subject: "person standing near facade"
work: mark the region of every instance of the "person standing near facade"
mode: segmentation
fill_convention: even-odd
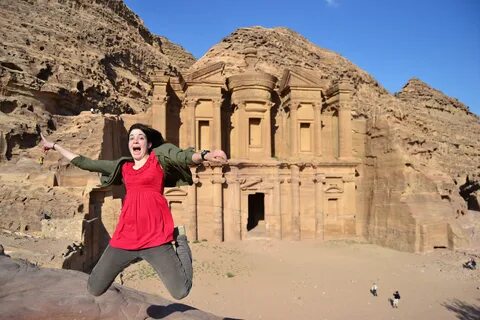
[[[399,301],[400,299],[400,295],[398,291],[395,291],[394,295],[393,293],[393,297],[392,304],[393,308],[398,308]]]
[[[207,161],[222,164],[227,162],[226,153],[220,150],[196,152],[191,148],[183,150],[172,144],[164,142],[161,133],[148,126],[138,123],[131,126],[128,132],[128,147],[131,157],[123,157],[117,160],[94,160],[75,154],[57,143],[49,141],[41,134],[44,151],[55,150],[76,166],[85,170],[101,173],[102,187],[114,184],[125,184],[126,193],[118,223],[109,244],[89,276],[87,288],[92,295],[98,296],[106,292],[118,274],[122,271],[133,261],[140,258],[145,260],[151,264],[174,299],[182,299],[188,295],[192,286],[193,274],[191,251],[183,227],[177,227],[175,236],[173,218],[164,194],[164,187],[193,184],[190,166]],[[171,244],[172,240],[176,240],[176,251]]]

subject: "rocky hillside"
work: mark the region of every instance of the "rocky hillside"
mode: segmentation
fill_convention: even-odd
[[[2,35],[0,51],[0,152],[8,158],[13,148],[29,148],[37,143],[36,123],[45,129],[55,130],[52,115],[76,115],[92,108],[111,113],[136,113],[149,108],[151,96],[150,76],[157,70],[185,70],[195,61],[192,55],[179,46],[149,32],[138,17],[120,0],[102,0],[94,1],[74,0],[52,1],[26,0],[20,1],[6,0],[0,2],[0,28]]]
[[[441,92],[432,88],[420,80],[415,78],[408,81],[401,91],[394,95],[404,102],[403,106],[409,110],[409,125],[415,127],[415,134],[420,137],[416,143],[409,142],[410,145],[424,146],[424,148],[430,149],[436,162],[450,174],[463,176],[470,175],[471,178],[480,172],[475,169],[480,169],[479,161],[480,153],[480,118],[469,111],[468,107],[459,101],[445,95]]]
[[[251,27],[238,29],[214,46],[189,69],[193,71],[219,61],[225,62],[225,75],[227,76],[244,71],[246,66],[244,60],[244,49],[253,47],[257,50],[258,62],[255,69],[272,74],[280,78],[285,68],[299,67],[316,72],[320,78],[333,80],[342,77],[347,77],[353,79],[356,85],[363,83],[369,84],[370,87],[375,88],[381,93],[387,93],[371,76],[340,55],[332,51],[318,47],[299,34],[287,28],[274,28]]]
[[[183,69],[189,67],[194,61],[193,56],[178,46],[171,43],[165,38],[153,35],[144,27],[142,21],[119,0],[94,2],[78,0],[56,1],[7,1],[1,1],[0,12],[3,18],[0,23],[0,27],[4,34],[0,51],[0,61],[2,72],[3,95],[11,97],[10,101],[14,101],[15,95],[33,97],[52,114],[76,114],[91,107],[102,109],[109,112],[138,112],[149,106],[149,78],[154,71],[161,69]]]

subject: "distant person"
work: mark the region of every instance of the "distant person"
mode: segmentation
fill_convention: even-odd
[[[378,288],[376,284],[377,283],[373,283],[373,284],[370,290],[372,294],[372,295],[376,297],[377,295]]]
[[[188,295],[192,286],[193,273],[192,264],[192,257],[183,226],[174,229],[173,218],[164,194],[164,186],[192,184],[190,166],[199,164],[205,161],[222,164],[227,162],[226,152],[219,150],[196,152],[191,148],[183,150],[172,144],[164,142],[161,133],[145,125],[137,123],[131,126],[128,132],[128,146],[131,156],[112,161],[108,160],[93,160],[73,153],[57,143],[49,141],[41,134],[44,151],[55,150],[76,166],[82,169],[102,174],[101,182],[103,187],[115,184],[125,184],[126,193],[118,222],[109,244],[105,250],[89,276],[87,288],[92,295],[99,296],[106,292],[116,277],[121,272],[134,260],[143,259],[152,265],[174,299],[182,299]],[[176,252],[171,244],[174,239],[176,243]]]
[[[465,268],[467,268],[471,270],[475,270],[476,268],[476,262],[474,258],[472,256],[464,265]]]
[[[393,293],[392,307],[394,308],[398,308],[399,301],[400,299],[400,295],[398,291],[395,291],[394,295]]]

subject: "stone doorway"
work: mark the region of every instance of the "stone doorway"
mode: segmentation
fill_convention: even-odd
[[[261,234],[265,234],[265,193],[256,193],[248,195],[248,213],[247,230],[249,233],[253,232]]]

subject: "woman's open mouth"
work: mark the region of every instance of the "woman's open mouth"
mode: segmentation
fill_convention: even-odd
[[[137,154],[141,152],[141,147],[139,146],[136,146],[132,147],[132,149],[133,153]]]

